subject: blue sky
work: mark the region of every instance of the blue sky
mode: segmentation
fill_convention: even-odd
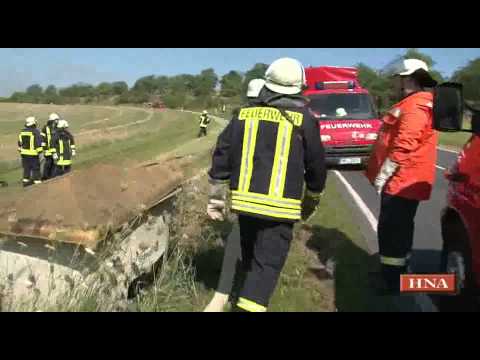
[[[38,83],[44,87],[50,84],[62,87],[81,81],[96,85],[102,81],[113,81],[124,80],[131,86],[139,77],[153,74],[158,75],[172,75],[182,73],[195,74],[206,68],[213,67],[220,76],[231,70],[246,71],[257,62],[269,63],[277,58],[285,56],[297,58],[305,65],[326,65],[349,66],[362,62],[374,68],[381,68],[396,56],[404,52],[406,48],[255,48],[249,49],[239,48],[70,48],[8,49],[4,48],[0,50],[0,96],[8,96],[14,91],[22,91],[31,84]],[[480,56],[480,48],[419,48],[423,52],[429,54],[437,63],[435,68],[449,77],[457,68]]]

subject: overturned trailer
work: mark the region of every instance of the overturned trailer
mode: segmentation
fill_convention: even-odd
[[[0,306],[6,307],[4,302],[32,304],[32,299],[36,302],[54,303],[58,298],[64,299],[78,291],[101,292],[114,299],[119,309],[124,309],[128,298],[135,295],[135,287],[139,280],[154,269],[167,248],[169,236],[169,223],[175,197],[181,190],[184,179],[180,166],[173,161],[165,161],[124,168],[110,165],[96,165],[88,169],[74,172],[12,194],[7,194],[0,199]]]

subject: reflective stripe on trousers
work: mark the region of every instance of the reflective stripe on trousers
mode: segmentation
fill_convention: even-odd
[[[397,266],[401,267],[406,266],[407,262],[407,258],[397,258],[382,256],[380,256],[380,260],[381,264],[393,266]]]
[[[242,309],[249,312],[266,312],[267,308],[254,302],[244,298],[240,297],[237,306]]]

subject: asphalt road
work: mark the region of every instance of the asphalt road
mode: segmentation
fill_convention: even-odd
[[[411,266],[414,273],[434,273],[439,271],[440,253],[442,244],[440,223],[441,211],[445,207],[448,186],[448,182],[444,177],[444,171],[449,168],[456,160],[458,154],[454,152],[438,149],[437,154],[436,180],[430,201],[421,202],[415,221],[415,229],[414,246]],[[341,185],[342,193],[355,210],[357,220],[367,241],[370,253],[376,253],[378,249],[376,234],[376,224],[379,214],[380,206],[380,199],[366,178],[363,172],[356,169],[337,168],[331,171],[330,176],[335,176]],[[422,311],[438,311],[428,303]]]

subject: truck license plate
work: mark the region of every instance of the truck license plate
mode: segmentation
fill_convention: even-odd
[[[361,158],[341,158],[339,163],[341,164],[339,165],[352,164],[361,164]]]

